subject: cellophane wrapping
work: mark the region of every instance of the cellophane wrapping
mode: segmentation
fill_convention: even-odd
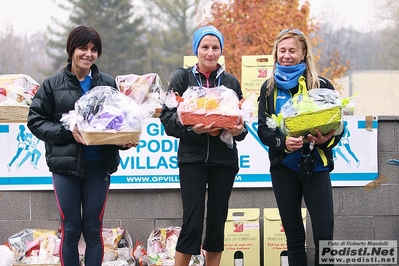
[[[151,107],[143,105],[139,106],[135,101],[120,92],[116,89],[108,86],[98,86],[85,93],[75,104],[75,109],[64,115],[61,120],[65,127],[72,131],[74,126],[77,125],[87,145],[100,145],[111,144],[120,145],[132,142],[138,142],[141,132],[143,123],[146,118],[151,117],[152,113]]]
[[[32,229],[24,229],[9,237],[5,244],[13,253],[13,265],[60,265],[59,251],[62,232],[54,230]],[[127,230],[119,227],[117,228],[103,228],[102,233],[102,238],[104,245],[104,254],[102,266],[124,266],[128,265],[135,266],[136,261],[132,254],[133,254],[133,246],[131,238]],[[82,265],[84,265],[85,242],[82,235],[78,245],[79,257]]]
[[[34,80],[34,79],[27,75],[21,74],[9,74],[5,75],[0,75],[0,106],[26,105],[30,105],[34,96],[39,88],[39,83]]]
[[[31,102],[39,87],[39,85],[34,79],[27,75],[19,74],[11,74],[7,75],[0,75],[0,120],[26,120],[28,115],[29,109]]]
[[[6,242],[6,246],[7,246],[13,251],[14,255],[14,262],[17,262],[21,264],[56,264],[60,262],[58,253],[59,249],[60,241],[59,237],[57,235],[57,231],[53,230],[33,229],[24,229],[9,237]]]
[[[115,79],[120,92],[124,94],[135,101],[138,105],[147,104],[152,106],[153,114],[154,117],[158,117],[165,99],[166,91],[158,74],[156,73],[149,73],[141,75],[133,74],[121,75],[117,75]]]
[[[151,233],[148,239],[147,246],[147,253],[150,264],[150,266],[161,266],[174,265],[175,251],[176,246],[177,242],[181,229],[180,227],[167,227],[169,228],[154,229]],[[201,255],[193,255],[190,261],[189,266],[200,266],[204,265],[204,257],[201,253]]]
[[[327,89],[314,89],[309,91],[307,95],[300,94],[295,96],[283,105],[281,109],[281,115],[279,123],[280,129],[285,135],[296,137],[302,136],[305,134],[309,134],[316,135],[316,129],[318,129],[323,136],[333,130],[335,130],[334,135],[338,135],[342,132],[343,126],[343,107],[339,92],[335,90]]]
[[[165,104],[168,108],[172,108],[177,107],[178,120],[184,125],[192,125],[201,124],[208,125],[215,122],[214,127],[229,128],[236,126],[241,118],[246,117],[252,117],[252,114],[248,114],[248,112],[252,112],[255,108],[249,108],[249,104],[242,105],[245,100],[240,101],[235,91],[222,85],[217,87],[210,88],[198,87],[188,87],[186,91],[181,95],[177,95],[171,90],[166,97]],[[244,106],[247,108],[240,108]]]

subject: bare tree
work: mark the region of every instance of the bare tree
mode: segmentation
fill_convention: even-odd
[[[57,20],[56,16],[52,16],[53,24],[48,27],[47,34],[48,48],[46,52],[55,59],[54,67],[66,66],[67,56],[65,52],[65,46],[68,33],[75,27],[79,25],[86,25],[95,28],[101,36],[104,52],[97,62],[101,70],[113,76],[130,73],[139,73],[143,72],[143,65],[146,60],[145,55],[147,40],[145,33],[143,18],[139,13],[135,12],[132,4],[133,0],[56,0],[56,4],[62,9],[70,13],[66,22]]]
[[[395,70],[399,69],[399,60],[398,62],[399,54],[399,49],[398,51],[399,43],[399,2],[397,1],[384,0],[384,2],[380,5],[382,12],[379,13],[380,18],[386,22],[387,28],[382,31],[381,38],[382,46],[384,47],[383,52],[384,50],[383,56],[384,62],[386,66],[386,69]]]
[[[146,18],[148,41],[146,71],[158,73],[166,86],[166,82],[170,79],[173,73],[180,67],[182,67],[183,60],[183,56],[187,55],[191,55],[191,42],[192,34],[199,24],[196,23],[199,10],[204,7],[208,0],[150,0],[145,11],[147,15]]]
[[[25,36],[19,36],[14,34],[14,31],[12,26],[5,28],[5,32],[0,32],[0,45],[2,48],[0,51],[0,74],[25,74],[30,76],[38,82],[42,82],[50,69],[51,69],[52,59],[46,55],[44,51],[46,46],[43,35],[39,33],[33,35],[29,37]]]

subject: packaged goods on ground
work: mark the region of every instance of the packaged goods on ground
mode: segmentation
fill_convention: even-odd
[[[102,234],[104,245],[104,251],[103,266],[110,265],[114,266],[119,265],[135,265],[135,261],[132,255],[133,253],[133,246],[131,238],[128,232],[125,229],[117,227],[119,228],[103,229]]]
[[[13,265],[14,259],[14,254],[8,247],[4,245],[0,245],[0,266],[9,266]]]
[[[59,263],[59,259],[58,252],[59,248],[60,240],[55,230],[31,229],[24,229],[19,232],[13,235],[8,238],[5,244],[7,246],[12,250],[14,254],[14,258],[15,262],[22,264],[55,264]]]
[[[13,255],[13,265],[19,265],[17,266],[28,265],[36,266],[39,265],[43,266],[56,265],[60,265],[60,260],[58,252],[60,246],[61,236],[54,230],[30,229],[24,229],[8,238],[4,246],[10,250]],[[105,266],[135,266],[136,262],[133,256],[133,247],[130,235],[124,228],[117,228],[103,229],[102,234],[104,246],[104,256],[102,265]],[[81,237],[78,246],[81,264],[84,265],[85,242],[83,237]]]
[[[154,229],[151,233],[148,239],[147,246],[147,254],[150,266],[161,266],[174,265],[175,251],[177,240],[179,236],[181,229],[180,227],[167,227],[169,228]],[[190,261],[189,266],[200,266],[204,265],[204,257],[201,253],[201,255],[193,255]]]

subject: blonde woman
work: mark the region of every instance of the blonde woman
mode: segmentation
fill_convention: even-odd
[[[335,130],[323,135],[317,130],[314,136],[309,134],[298,137],[288,137],[282,134],[279,129],[270,128],[266,122],[268,117],[279,114],[282,106],[295,95],[304,90],[311,90],[315,88],[325,88],[334,90],[332,84],[325,78],[317,74],[311,51],[311,47],[307,37],[299,29],[284,29],[278,35],[273,45],[274,67],[274,75],[263,84],[260,92],[258,112],[258,135],[261,141],[269,148],[270,170],[274,193],[287,239],[288,255],[289,264],[297,266],[307,266],[307,258],[305,247],[306,237],[301,215],[301,204],[303,198],[311,218],[315,248],[315,265],[319,265],[318,254],[319,240],[333,240],[334,219],[332,190],[330,178],[330,173],[333,169],[332,149],[339,141],[342,135],[334,136]],[[311,148],[310,143],[314,143],[314,149]]]

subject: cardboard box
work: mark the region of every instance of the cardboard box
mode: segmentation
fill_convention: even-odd
[[[247,56],[242,56],[242,68],[241,85],[243,93],[246,98],[252,93],[255,93],[255,95],[259,95],[260,89],[262,85],[272,74],[273,65],[274,61],[272,55],[251,55]]]
[[[183,67],[186,68],[190,67],[194,65],[198,62],[198,58],[195,56],[184,56]],[[223,55],[219,58],[218,62],[222,67],[226,69],[225,66],[225,59]]]
[[[277,208],[263,208],[264,220],[264,266],[273,266],[280,265],[280,253],[285,250],[287,250],[286,238],[280,216]],[[305,229],[306,227],[306,208],[302,208],[302,216]]]
[[[230,266],[235,265],[235,254],[239,254],[243,255],[243,258],[239,259],[242,263],[237,265],[249,266],[260,265],[260,240],[259,223],[260,209],[254,208],[246,208],[244,209],[229,209],[227,220],[225,226],[225,234],[224,253],[223,251],[220,266]]]

